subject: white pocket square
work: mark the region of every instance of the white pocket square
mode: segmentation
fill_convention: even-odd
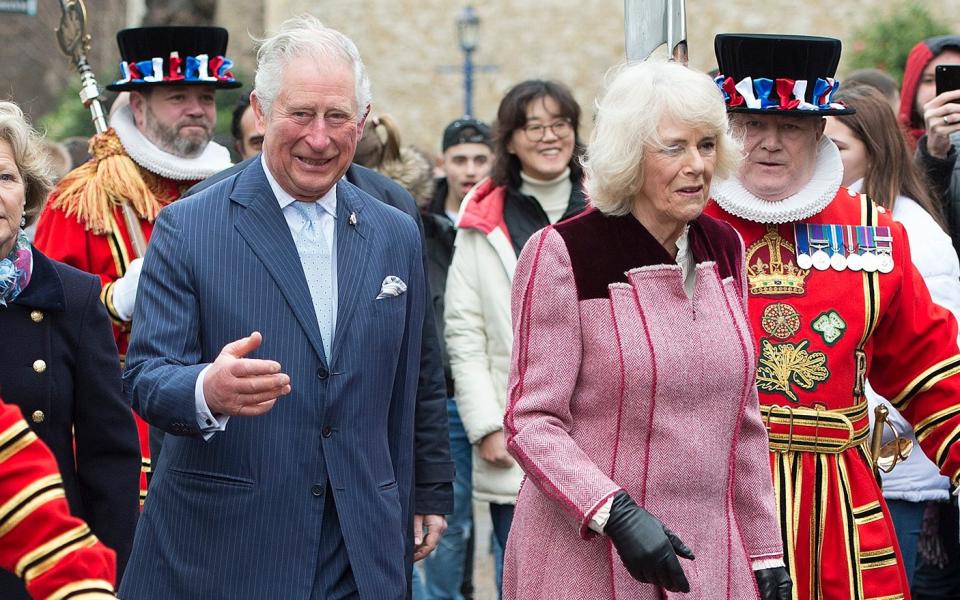
[[[387,277],[382,281],[381,290],[376,299],[377,300],[398,296],[406,292],[407,287],[404,281],[397,277],[392,275]]]

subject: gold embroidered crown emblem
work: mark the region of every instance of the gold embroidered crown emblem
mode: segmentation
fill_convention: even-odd
[[[767,233],[748,248],[746,259],[749,290],[752,295],[802,295],[805,291],[805,281],[809,274],[809,270],[800,269],[794,262],[795,252],[793,245],[779,235],[776,225],[768,225]]]

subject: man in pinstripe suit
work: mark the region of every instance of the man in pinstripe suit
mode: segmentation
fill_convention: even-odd
[[[227,598],[392,599],[406,596],[414,452],[414,414],[426,289],[417,225],[411,218],[368,195],[344,180],[370,105],[369,84],[354,44],[309,16],[290,20],[260,47],[253,106],[266,131],[262,158],[213,186],[162,211],[144,265],[136,309],[144,317],[135,325],[125,381],[136,407],[147,420],[168,433],[119,595],[131,599]],[[432,535],[443,531],[441,516],[426,516]]]

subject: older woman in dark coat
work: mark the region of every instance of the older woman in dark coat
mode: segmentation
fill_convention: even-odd
[[[37,215],[50,185],[39,142],[40,138],[30,127],[19,108],[11,102],[0,102],[0,329],[4,343],[0,343],[0,388],[6,401],[18,405],[35,433],[51,448],[57,460],[71,512],[88,522],[94,534],[117,553],[119,575],[130,551],[138,512],[139,452],[136,429],[129,405],[123,400],[117,352],[106,310],[100,301],[100,284],[97,278],[44,256],[31,245],[23,230]],[[29,598],[20,580],[5,572],[0,573],[0,599]],[[30,498],[56,492],[56,486],[35,489]],[[9,515],[0,513],[0,528]]]

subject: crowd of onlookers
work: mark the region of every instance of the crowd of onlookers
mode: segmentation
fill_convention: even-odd
[[[456,466],[455,505],[437,549],[414,569],[413,597],[417,600],[472,598],[475,537],[473,499],[489,504],[498,588],[505,549],[524,472],[507,450],[503,429],[514,337],[511,315],[511,288],[519,254],[534,233],[587,209],[580,133],[582,112],[568,87],[557,81],[526,80],[509,88],[490,124],[471,115],[455,119],[439,135],[440,156],[401,143],[401,126],[386,114],[369,116],[353,160],[400,183],[415,198],[421,213],[433,310],[443,352],[451,456]],[[936,93],[934,70],[940,64],[960,64],[960,37],[948,36],[922,41],[910,53],[902,83],[877,70],[851,72],[834,98],[857,111],[853,117],[828,117],[826,134],[839,148],[844,167],[843,186],[866,194],[903,224],[911,240],[912,259],[936,302],[960,317],[960,269],[954,248],[960,248],[960,163],[956,160],[960,134],[960,89]],[[957,502],[948,481],[918,450],[883,478],[883,491],[891,512],[914,599],[960,596],[960,538]],[[69,425],[77,434],[76,446],[60,445],[77,453],[77,472],[63,475],[72,497],[107,495],[107,484],[84,474],[85,460],[107,460],[103,455],[85,454],[88,415],[78,414]],[[234,110],[231,126],[234,148],[242,161],[259,155],[265,137],[246,93]],[[72,138],[62,142],[38,141],[59,179],[88,159],[86,141]],[[58,333],[66,362],[97,361],[97,353],[109,353],[109,343],[97,348],[85,331],[65,328]],[[58,294],[86,294],[67,303],[100,302],[100,286],[71,278],[71,271],[45,275],[65,287]],[[59,394],[93,394],[105,383],[99,374],[90,381],[64,382]],[[100,419],[127,418],[117,389],[102,396],[116,410]],[[24,225],[31,225],[40,210],[42,199],[28,199]],[[891,405],[893,425],[907,438],[914,434]],[[16,135],[0,127],[3,142],[13,148]],[[90,313],[92,320],[100,319],[106,343],[109,330],[103,315]],[[22,392],[10,384],[4,391],[8,400]],[[11,309],[0,301],[0,323]],[[32,421],[39,424],[46,416],[37,408]],[[30,318],[38,324],[46,316],[35,311]],[[33,371],[42,372],[46,365],[33,364]],[[78,340],[84,340],[83,352],[76,352]]]

